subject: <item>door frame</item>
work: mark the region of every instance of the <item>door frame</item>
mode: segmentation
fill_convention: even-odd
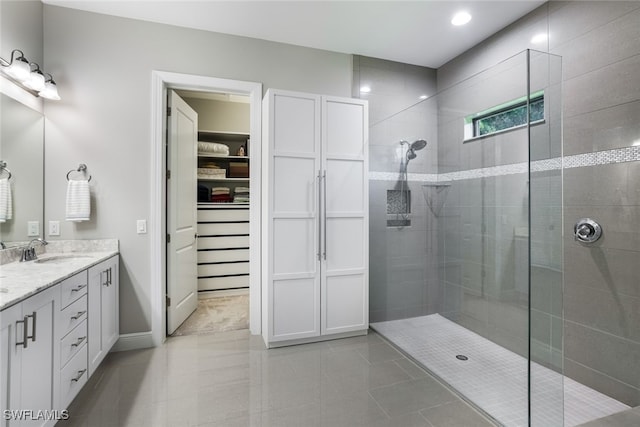
[[[165,146],[166,134],[166,99],[167,89],[173,89],[206,92],[219,92],[245,95],[250,98],[250,131],[251,147],[249,154],[251,167],[250,186],[252,195],[250,203],[250,268],[249,276],[250,308],[250,333],[256,335],[261,334],[261,196],[262,83],[258,83],[187,74],[152,70],[151,105],[150,178],[151,185],[149,232],[151,323],[153,346],[160,346],[166,338],[166,286],[167,282],[166,267],[167,263],[166,248],[166,211],[167,205],[165,172],[167,163]]]

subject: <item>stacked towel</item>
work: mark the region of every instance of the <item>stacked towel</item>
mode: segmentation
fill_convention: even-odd
[[[4,223],[8,220],[12,219],[12,199],[11,186],[10,182],[8,178],[2,178],[0,181],[0,223]]]
[[[234,191],[234,203],[249,203],[250,201],[250,191],[249,187],[236,187]]]
[[[89,180],[69,180],[68,183],[66,201],[66,220],[75,222],[86,221],[90,220],[90,197]]]
[[[230,194],[230,189],[227,187],[213,187],[211,193],[211,201],[217,203],[227,203],[232,201]]]
[[[226,177],[226,170],[216,165],[215,167],[199,167],[197,170],[197,177],[201,179],[214,178],[218,179]]]
[[[229,146],[220,143],[210,142],[206,142],[198,141],[198,152],[205,154],[210,154],[222,156],[229,156]]]

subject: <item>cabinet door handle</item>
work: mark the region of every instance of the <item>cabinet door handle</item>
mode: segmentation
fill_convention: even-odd
[[[25,320],[30,317],[33,319],[32,328],[32,335],[30,336],[27,335],[27,338],[30,338],[34,343],[36,340],[36,329],[37,319],[36,314],[38,314],[34,311],[31,315],[27,315],[25,316]],[[28,321],[25,325],[25,330],[27,329]],[[26,349],[26,344],[25,347]]]
[[[327,190],[326,169],[323,174],[323,178],[324,184],[323,188],[324,210],[323,208],[324,213],[323,218],[323,238],[324,242],[323,244],[324,248],[323,255],[325,262],[327,258],[327,196]]]
[[[102,281],[102,285],[107,287],[109,286],[108,275],[108,268],[101,273],[101,281],[102,279],[102,275],[104,275],[104,280]]]
[[[80,285],[75,288],[71,289],[71,292],[78,292],[85,288],[88,285],[84,284],[82,285]]]
[[[71,382],[75,382],[79,381],[87,370],[88,369],[83,369],[79,371],[78,370],[78,375],[74,378],[71,379]]]
[[[86,339],[88,337],[84,336],[79,338],[78,338],[76,342],[71,344],[72,347],[76,347],[83,343]]]
[[[70,317],[71,320],[76,320],[80,318],[80,317],[86,313],[86,310],[82,311],[78,311],[76,315]]]
[[[23,341],[21,342],[17,342],[16,340],[16,346],[22,345],[24,347],[22,348],[27,348],[28,344],[28,334],[27,329],[28,317],[26,316],[21,320],[16,321],[16,330],[18,324],[21,323],[23,324]]]
[[[321,186],[322,179],[320,170],[318,170],[318,176],[317,174],[318,182],[318,201],[317,199],[318,204],[316,209],[318,217],[318,246],[317,257],[320,262],[321,258],[321,251],[322,253],[321,244],[321,238],[322,228],[321,230],[322,225],[320,216],[321,210],[322,195]]]
[[[112,277],[113,268],[111,267],[110,266],[108,276],[109,284],[111,285],[113,284]]]

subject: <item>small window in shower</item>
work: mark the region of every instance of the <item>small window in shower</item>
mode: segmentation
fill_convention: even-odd
[[[527,98],[523,97],[465,117],[465,140],[481,137],[521,127],[527,125]],[[542,90],[531,95],[530,102],[530,121],[533,125],[544,121],[544,95]]]

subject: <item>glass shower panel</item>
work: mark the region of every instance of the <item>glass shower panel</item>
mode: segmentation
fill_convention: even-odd
[[[560,57],[541,52],[529,51],[529,75],[530,93],[544,92],[544,122],[530,125],[530,218],[529,222],[530,266],[530,399],[531,425],[543,427],[550,426],[562,426],[564,421],[563,332],[563,272],[562,193],[562,133],[561,129],[562,95],[562,74]]]
[[[561,81],[559,58],[543,53],[525,51],[370,126],[370,326],[497,423],[508,426],[563,426],[562,266]],[[408,164],[406,155],[412,141],[424,139],[429,143]]]
[[[456,362],[453,367],[465,373],[453,387],[499,422],[506,425],[526,425],[528,414],[528,333],[529,329],[528,294],[528,204],[528,131],[526,115],[521,123],[510,119],[490,133],[478,136],[473,124],[476,119],[497,114],[512,116],[526,104],[527,86],[527,54],[523,52],[438,94],[439,128],[439,178],[451,182],[451,188],[440,218],[443,236],[441,240],[441,282],[443,298],[440,314],[455,325],[463,327],[465,332],[456,347],[457,351],[468,357],[468,361]],[[449,356],[454,361],[456,353]]]

